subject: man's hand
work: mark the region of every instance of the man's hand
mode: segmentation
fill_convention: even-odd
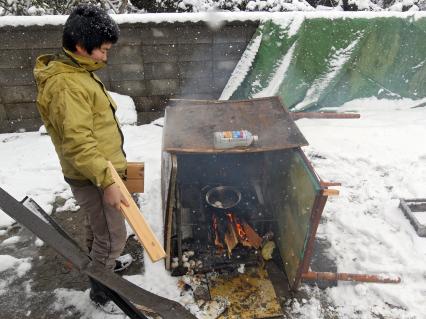
[[[111,185],[104,189],[104,193],[103,198],[105,203],[116,208],[118,210],[120,210],[120,204],[123,203],[126,207],[127,205],[128,208],[129,204],[125,197],[124,197],[116,184],[111,184]]]

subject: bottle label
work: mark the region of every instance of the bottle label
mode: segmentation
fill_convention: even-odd
[[[244,138],[244,132],[242,131],[224,131],[223,133],[223,137],[226,138],[233,138],[240,139]]]

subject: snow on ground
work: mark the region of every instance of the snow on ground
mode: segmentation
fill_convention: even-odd
[[[31,258],[16,258],[12,256],[8,255],[0,255],[0,272],[8,271],[9,276],[5,279],[0,281],[0,297],[8,290],[8,285],[12,282],[17,278],[21,277],[32,268],[31,261],[30,263]]]
[[[327,238],[332,245],[328,253],[337,259],[338,272],[368,273],[397,275],[402,277],[402,284],[357,284],[340,282],[337,286],[323,291],[303,285],[302,289],[308,291],[309,298],[300,303],[295,301],[290,307],[293,314],[303,318],[322,318],[325,314],[319,303],[319,298],[328,298],[340,318],[423,318],[426,311],[426,238],[419,238],[410,224],[398,208],[399,198],[426,198],[426,145],[423,140],[426,133],[426,107],[414,107],[423,101],[399,100],[394,101],[371,98],[356,100],[345,104],[340,110],[361,112],[361,119],[351,120],[327,120],[303,119],[296,122],[311,145],[304,149],[319,174],[325,180],[342,182],[341,195],[328,201],[318,233],[319,237]],[[56,194],[70,200],[69,188],[62,178],[58,161],[49,137],[36,132],[0,134],[0,185],[18,199],[28,195],[35,199],[45,210],[51,209]],[[145,161],[145,180],[146,192],[138,198],[141,209],[159,239],[163,238],[160,185],[160,169],[162,128],[153,123],[142,126],[124,125],[123,130],[125,137],[125,149],[130,161]],[[161,262],[153,264],[145,255],[145,273],[125,278],[148,290],[174,300],[184,302],[176,285],[176,278],[172,278],[165,270]],[[88,301],[88,291],[81,292],[58,288],[56,292],[57,298],[55,307],[74,306],[89,318],[105,318]],[[0,271],[7,271],[13,268],[27,271],[31,265],[29,261],[0,255]],[[1,228],[5,229],[12,222],[5,214],[0,213]],[[125,106],[130,109],[127,98],[114,95],[120,107]],[[0,290],[7,289],[7,282],[1,282]],[[126,110],[124,116],[130,116]]]
[[[329,254],[337,258],[338,272],[388,274],[402,276],[402,283],[397,285],[387,284],[365,284],[339,283],[338,287],[327,290],[327,295],[337,307],[340,317],[371,318],[373,314],[387,318],[425,318],[426,310],[426,238],[418,237],[413,228],[398,207],[400,198],[426,198],[426,145],[423,140],[426,133],[426,107],[412,108],[422,102],[406,100],[392,101],[372,98],[356,100],[346,103],[339,111],[357,111],[362,114],[359,120],[310,120],[304,119],[296,122],[311,145],[305,149],[319,175],[326,180],[342,182],[340,197],[330,199],[323,214],[324,222],[319,226],[318,236],[327,238],[332,244]]]

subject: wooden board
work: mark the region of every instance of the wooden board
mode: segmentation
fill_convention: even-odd
[[[124,181],[125,186],[129,192],[130,193],[143,193],[144,191],[143,182],[145,181],[142,179],[128,179]]]
[[[143,193],[144,191],[144,163],[142,162],[128,162],[127,165],[126,175],[126,179],[124,183],[129,193]]]
[[[127,162],[127,174],[126,174],[128,179],[143,179],[144,177],[144,163],[142,162]]]
[[[137,237],[146,250],[149,256],[153,262],[157,261],[163,258],[165,258],[166,254],[163,248],[137,206],[111,162],[108,162],[108,165],[114,180],[123,195],[127,200],[129,204],[129,207],[127,207],[122,203],[120,207],[122,213],[134,231]]]

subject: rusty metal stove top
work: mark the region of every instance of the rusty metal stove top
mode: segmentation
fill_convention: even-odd
[[[292,119],[288,111],[283,105],[279,97],[270,97],[248,100],[212,101],[182,100],[172,100],[171,105],[166,108],[163,142],[163,150],[172,153],[214,153],[223,152],[232,153],[269,151],[293,148],[308,145],[307,141]],[[260,137],[255,146],[222,150],[215,149],[213,143],[213,133],[218,131],[239,130],[245,129]]]

